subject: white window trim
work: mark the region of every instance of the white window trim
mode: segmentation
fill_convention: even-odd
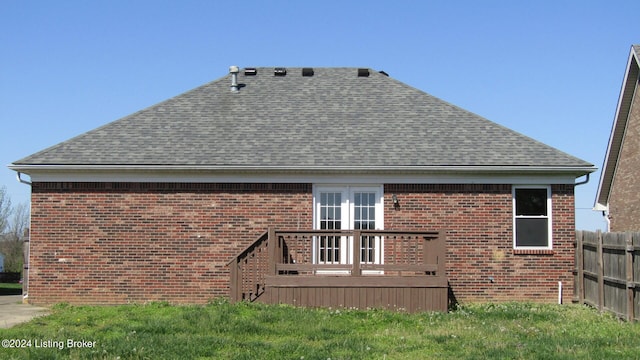
[[[553,225],[552,202],[552,191],[550,185],[514,185],[512,188],[512,211],[513,245],[513,249],[520,250],[549,250],[553,249]],[[539,246],[517,246],[517,242],[516,219],[521,218],[536,218],[532,216],[516,216],[516,189],[547,189],[547,216],[539,216],[538,218],[548,218],[548,245],[543,247]]]

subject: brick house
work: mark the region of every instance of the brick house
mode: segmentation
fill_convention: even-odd
[[[280,242],[280,263],[269,265],[269,274],[298,274],[304,270],[320,278],[322,285],[346,284],[345,275],[357,275],[372,290],[361,298],[384,297],[425,297],[424,293],[398,292],[386,296],[374,291],[393,283],[413,285],[407,279],[384,281],[385,275],[402,269],[386,266],[392,256],[408,258],[422,251],[429,258],[427,245],[401,244],[402,239],[438,239],[446,242],[445,253],[432,267],[408,266],[403,271],[442,276],[450,302],[521,300],[555,302],[558,298],[558,282],[564,283],[563,297],[572,296],[574,247],[574,179],[594,171],[593,165],[450,104],[369,68],[233,68],[229,75],[17,161],[9,167],[32,178],[29,296],[30,303],[119,303],[153,301],[201,304],[218,297],[246,298],[247,290],[259,296],[264,284],[252,290],[230,288],[230,276],[236,276],[239,254],[256,259],[274,248],[260,250],[256,244],[280,229],[317,232],[306,237],[302,232],[287,237],[305,240],[298,264],[292,254],[293,244]],[[350,241],[344,229],[355,229],[363,241]],[[331,294],[345,294],[345,289],[333,289]]]
[[[639,75],[640,45],[633,45],[631,49],[620,94],[599,184],[596,199],[594,210],[603,211],[609,222],[609,231],[640,231],[640,184],[637,180],[640,167],[640,94],[637,90],[640,79]]]

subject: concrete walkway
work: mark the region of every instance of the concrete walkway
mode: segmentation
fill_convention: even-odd
[[[27,304],[23,304],[22,299],[23,301],[22,295],[5,295],[0,297],[0,328],[8,328],[20,323],[27,322],[38,316],[49,315],[49,309],[43,307],[39,307]]]

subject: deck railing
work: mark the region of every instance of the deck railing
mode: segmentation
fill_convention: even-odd
[[[376,275],[396,276],[409,275],[428,275],[443,274],[445,270],[444,256],[446,248],[440,232],[365,230],[325,230],[297,231],[274,231],[273,255],[269,275],[346,275],[353,276]],[[322,259],[322,243],[337,242],[342,245],[338,250],[330,249],[335,252],[330,260],[326,256]]]
[[[231,270],[230,296],[232,301],[248,300],[253,301],[265,291],[267,279],[293,280],[325,277],[327,282],[342,283],[381,283],[382,278],[398,278],[435,277],[444,278],[446,270],[445,265],[446,245],[443,231],[354,230],[281,230],[269,229],[230,262]],[[374,276],[379,280],[366,279]]]

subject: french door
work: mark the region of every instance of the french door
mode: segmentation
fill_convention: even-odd
[[[316,186],[314,190],[314,228],[324,230],[383,229],[383,209],[382,200],[383,190],[382,186]],[[362,236],[358,243],[360,249],[353,249],[353,242],[351,238],[344,236],[318,236],[314,241],[314,262],[318,264],[353,264],[353,251],[360,251],[361,263],[382,264],[382,238],[373,236]]]

